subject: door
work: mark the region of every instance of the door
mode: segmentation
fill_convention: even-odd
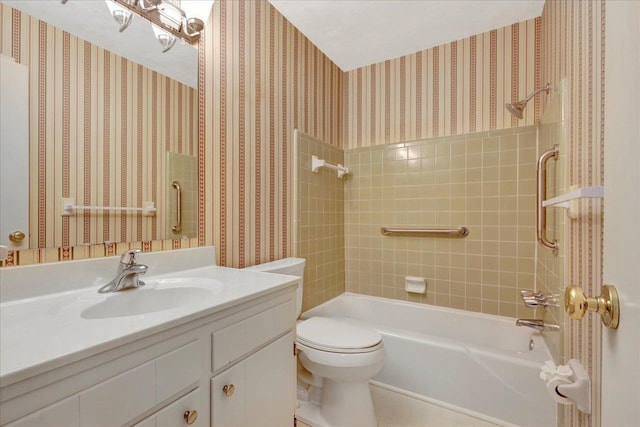
[[[620,323],[618,330],[603,329],[602,386],[602,427],[637,426],[640,419],[640,78],[640,2],[634,0],[606,2],[605,89],[605,145],[604,283],[616,285],[621,304]]]
[[[9,246],[9,250],[22,249],[28,248],[29,192],[29,89],[28,82],[29,74],[28,67],[15,62],[12,57],[0,54],[0,245]],[[24,238],[10,241],[8,236],[15,232],[20,232],[24,234]]]

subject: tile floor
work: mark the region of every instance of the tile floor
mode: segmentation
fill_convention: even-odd
[[[378,420],[378,427],[496,427],[494,424],[429,403],[371,385],[372,396]],[[298,420],[297,427],[310,427]]]

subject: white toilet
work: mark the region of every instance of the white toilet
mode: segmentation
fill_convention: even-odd
[[[309,398],[301,399],[299,410],[296,414],[303,421],[310,422],[313,427],[372,427],[377,425],[368,384],[369,380],[382,369],[385,356],[381,335],[375,330],[350,323],[346,320],[322,317],[315,317],[297,323],[296,337],[299,360],[306,370],[313,375],[299,371],[298,384]],[[305,260],[301,258],[288,258],[247,268],[249,270],[283,274],[303,277]],[[298,317],[301,313],[303,289],[302,283],[297,292],[296,311]]]

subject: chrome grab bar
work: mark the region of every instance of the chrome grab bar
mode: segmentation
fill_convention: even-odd
[[[177,234],[181,232],[182,228],[181,213],[181,189],[180,185],[178,181],[174,181],[172,182],[172,186],[177,192],[177,224],[172,226],[172,232]]]
[[[554,254],[557,254],[558,249],[558,245],[557,241],[549,241],[546,236],[546,208],[542,205],[546,198],[546,170],[547,162],[551,159],[557,160],[559,155],[559,147],[556,143],[552,148],[542,153],[537,163],[537,191],[536,214],[536,232],[538,242],[547,248],[552,250]]]
[[[455,229],[413,229],[395,228],[381,227],[381,233],[386,236],[397,235],[426,235],[430,234],[443,235],[450,235],[456,237],[466,237],[469,233],[469,229],[463,226],[461,226]]]

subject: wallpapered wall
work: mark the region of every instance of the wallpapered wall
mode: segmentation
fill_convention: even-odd
[[[148,241],[165,238],[166,222],[170,220],[164,207],[167,192],[165,188],[166,151],[197,155],[197,91],[27,15],[4,4],[0,4],[0,52],[29,67],[30,95],[30,244],[32,248],[69,247],[90,243],[134,241]],[[121,206],[141,206],[144,200],[154,201],[159,208],[155,217],[108,213],[85,212],[62,217],[61,197],[74,197],[77,204]]]
[[[537,18],[508,26],[409,55],[354,70],[346,73],[346,115],[344,127],[345,147],[352,148],[493,130],[533,124],[540,116],[541,102],[538,97],[526,108],[523,120],[518,120],[505,110],[504,104],[524,97],[542,84],[539,72],[540,54],[541,19]]]
[[[233,1],[221,0],[214,3],[212,15],[207,25],[201,55],[204,68],[201,77],[201,101],[204,105],[200,130],[201,180],[200,244],[214,244],[220,265],[241,267],[292,255],[292,149],[294,128],[311,136],[339,147],[342,140],[342,102],[343,72],[266,1]]]
[[[542,39],[542,80],[556,86],[562,78],[567,78],[567,92],[568,114],[567,118],[568,136],[564,179],[565,185],[591,186],[604,184],[604,71],[606,4],[604,0],[563,2],[546,1],[542,17],[543,26]],[[565,249],[566,263],[563,286],[573,283],[580,284],[588,295],[599,295],[602,282],[603,226],[602,201],[581,201],[579,219],[565,221],[568,235]],[[596,427],[601,425],[601,411],[600,406],[601,324],[597,315],[580,321],[566,320],[565,359],[578,358],[586,367],[592,382],[592,415],[588,416],[580,412],[574,407],[567,407],[564,422],[566,426],[589,426]]]

